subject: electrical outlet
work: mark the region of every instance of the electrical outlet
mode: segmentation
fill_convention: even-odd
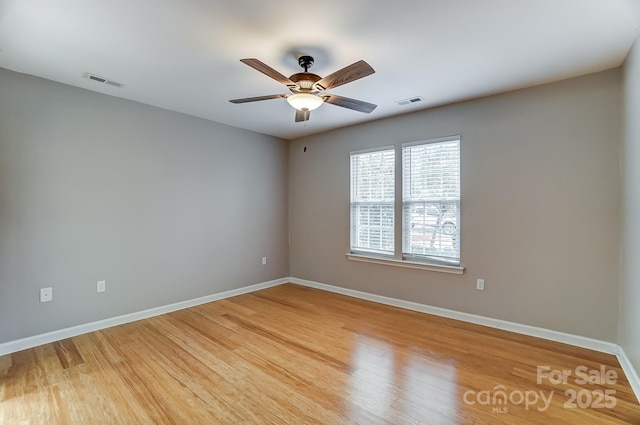
[[[107,291],[106,290],[106,281],[102,280],[104,281],[98,281],[97,284],[97,291],[98,293]]]
[[[262,265],[266,265],[267,263],[267,257],[265,256],[263,257],[262,258]]]
[[[40,291],[40,302],[42,303],[52,301],[52,287],[47,287],[49,288],[41,288]]]
[[[484,279],[477,279],[476,285],[476,289],[482,291],[484,291],[485,287],[485,284]]]

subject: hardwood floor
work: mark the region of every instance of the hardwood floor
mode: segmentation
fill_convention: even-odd
[[[292,284],[288,284],[96,332],[0,357],[0,424],[363,424],[640,424],[640,407],[614,356],[493,329],[376,304]],[[591,382],[581,383],[586,374]]]

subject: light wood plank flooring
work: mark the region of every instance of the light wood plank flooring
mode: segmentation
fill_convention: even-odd
[[[615,357],[570,346],[359,300],[292,284],[288,284],[149,319],[96,332],[0,357],[0,422],[4,424],[343,424],[492,424],[640,424],[640,408]],[[591,383],[581,383],[582,375],[591,375]],[[564,382],[560,371],[569,371]]]

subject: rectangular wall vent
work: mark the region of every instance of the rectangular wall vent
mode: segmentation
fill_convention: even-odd
[[[424,101],[424,100],[425,99],[420,96],[416,96],[414,97],[398,101],[396,101],[397,104],[402,106],[407,105],[408,105]]]
[[[124,87],[124,84],[111,80],[108,79],[91,73],[86,73],[85,72],[84,77],[90,80],[110,85],[115,87],[120,88]]]

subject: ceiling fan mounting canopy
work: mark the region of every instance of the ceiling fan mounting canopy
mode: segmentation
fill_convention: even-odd
[[[305,55],[298,57],[298,61],[299,65],[303,68],[305,72],[308,72],[308,69],[312,67],[314,63],[314,58],[311,56]]]
[[[306,121],[310,118],[310,111],[317,108],[326,102],[334,105],[361,112],[371,113],[378,105],[358,100],[330,94],[318,94],[325,91],[356,80],[375,73],[371,66],[362,60],[339,70],[323,78],[307,71],[315,64],[313,57],[306,55],[298,57],[298,63],[305,71],[287,77],[255,58],[240,59],[242,62],[288,87],[292,94],[283,94],[262,96],[247,98],[233,99],[229,101],[238,104],[280,98],[284,98],[296,109],[295,122]]]

